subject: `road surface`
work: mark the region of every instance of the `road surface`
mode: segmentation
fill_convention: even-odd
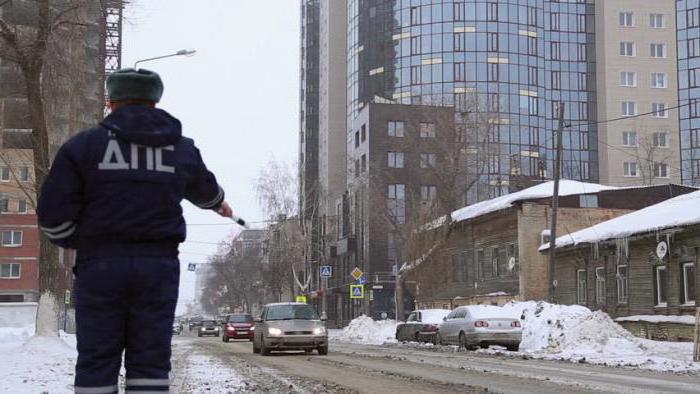
[[[185,335],[173,338],[173,391],[182,393],[231,392],[320,393],[449,393],[462,392],[543,393],[616,392],[661,392],[700,393],[700,376],[656,373],[631,369],[601,367],[589,365],[498,356],[469,352],[439,351],[400,345],[388,346],[370,346],[332,342],[329,356],[309,355],[302,353],[274,353],[267,357],[252,353],[252,344],[246,341],[223,343],[219,337],[200,338]]]

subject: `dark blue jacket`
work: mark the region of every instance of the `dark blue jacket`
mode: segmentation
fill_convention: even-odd
[[[183,197],[203,209],[217,209],[224,200],[224,193],[212,173],[208,171],[193,140],[182,136],[180,122],[163,110],[135,105],[120,108],[107,117],[98,127],[84,131],[70,138],[59,150],[41,190],[37,210],[40,228],[53,243],[63,247],[78,249],[78,256],[102,256],[177,255],[177,245],[185,240],[186,228],[180,203]]]

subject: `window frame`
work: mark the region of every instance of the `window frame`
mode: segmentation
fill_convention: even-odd
[[[634,12],[628,11],[621,11],[619,12],[618,21],[618,26],[621,27],[626,28],[630,28],[635,27],[635,16]]]
[[[638,167],[637,162],[629,162],[625,161],[624,163],[623,161],[623,176],[626,177],[635,178],[640,176]],[[634,171],[631,170],[634,169]]]
[[[629,147],[638,147],[638,133],[635,131],[623,131],[622,134],[622,146]],[[632,145],[630,142],[630,137],[633,137],[634,142]]]
[[[595,284],[595,288],[596,292],[595,299],[597,305],[602,305],[606,304],[606,277],[605,266],[600,266],[595,268],[595,277],[596,281]]]
[[[620,74],[620,86],[625,87],[637,87],[637,73],[634,71],[621,71]],[[631,83],[629,80],[628,76],[631,76]]]
[[[0,247],[21,247],[23,243],[23,231],[19,230],[3,230],[0,234]],[[11,243],[5,243],[5,233],[10,233],[10,237]],[[15,242],[17,234],[19,234],[19,242],[17,243]]]
[[[637,114],[637,105],[636,101],[622,101],[621,104],[621,116],[625,117],[636,116]],[[624,113],[630,109],[632,109],[631,114],[630,112]]]
[[[663,289],[665,290],[663,296],[664,300],[662,303],[661,280],[661,275],[659,274],[662,270],[664,272],[664,276],[667,281],[668,277],[668,272],[667,267],[664,263],[664,265],[658,265],[654,266],[654,294],[655,298],[654,300],[655,304],[654,307],[668,307],[668,283],[664,284]]]
[[[668,81],[667,74],[663,72],[652,72],[651,75],[651,82],[650,87],[653,89],[667,89],[668,87]],[[663,82],[660,87],[657,82],[659,81],[658,77],[661,76],[661,81]]]
[[[663,119],[668,118],[668,107],[666,103],[652,103],[651,106],[652,117],[655,118]]]
[[[0,275],[0,279],[7,280],[14,280],[21,279],[22,275],[22,264],[20,263],[0,263]],[[9,266],[9,276],[2,276],[2,268],[1,266]],[[17,266],[17,276],[13,275],[13,267]]]
[[[634,41],[621,41],[619,44],[619,55],[625,57],[635,57],[636,55],[636,46]],[[628,49],[630,49],[630,53],[628,53]]]
[[[682,282],[683,280],[682,287],[683,292],[682,294],[683,298],[683,302],[682,306],[696,306],[695,294],[688,291],[688,279],[691,278],[696,279],[695,274],[690,275],[686,272],[687,268],[693,267],[692,268],[694,272],[696,268],[694,262],[686,262],[681,264]],[[697,286],[696,281],[693,285],[693,287]],[[689,296],[691,296],[693,300],[689,300]]]
[[[404,152],[392,151],[388,151],[387,154],[387,164],[388,168],[404,168]]]
[[[616,277],[617,299],[617,304],[627,304],[629,300],[629,273],[627,264],[620,264],[616,266]],[[625,274],[623,277],[620,272],[621,268],[625,270]]]
[[[576,269],[576,298],[577,304],[582,305],[587,305],[587,273],[586,269]]]
[[[395,120],[387,120],[387,136],[392,137],[401,138],[405,136],[405,121]]]
[[[653,29],[662,29],[666,27],[666,21],[665,14],[655,13],[650,13],[649,16],[649,27]],[[657,26],[655,22],[660,20],[660,26]]]
[[[668,57],[667,56],[667,47],[666,43],[650,43],[650,57],[653,58],[659,58],[659,59]],[[661,52],[661,56],[657,53],[660,48]]]

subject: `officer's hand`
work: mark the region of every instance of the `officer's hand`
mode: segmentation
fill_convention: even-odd
[[[232,218],[233,214],[233,212],[229,204],[225,201],[224,201],[216,211],[220,216],[225,217]]]

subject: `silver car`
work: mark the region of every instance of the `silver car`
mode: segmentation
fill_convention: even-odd
[[[275,303],[266,305],[263,309],[260,318],[255,320],[255,326],[253,344],[253,352],[268,356],[272,350],[303,350],[309,353],[315,349],[321,355],[326,355],[328,351],[328,337],[325,322],[320,319],[314,309],[305,303]]]
[[[439,327],[438,336],[438,342],[442,344],[454,344],[466,349],[473,350],[478,346],[485,347],[492,345],[501,345],[512,351],[518,350],[522,335],[522,328],[519,317],[514,315],[509,311],[497,306],[476,305],[458,307],[445,317]]]

